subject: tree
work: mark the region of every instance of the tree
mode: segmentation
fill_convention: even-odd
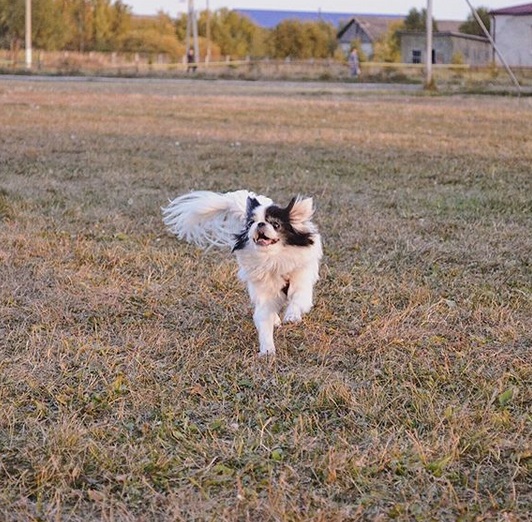
[[[155,18],[136,18],[132,21],[131,30],[121,36],[119,44],[119,48],[124,51],[135,52],[166,53],[175,59],[185,55],[185,47],[176,37],[174,24],[171,18],[163,12],[159,12]]]
[[[112,31],[115,39],[119,39],[128,32],[131,28],[131,22],[132,18],[131,11],[131,7],[127,5],[120,0],[116,0],[113,5],[112,22]]]
[[[108,0],[94,0],[93,5],[93,26],[91,48],[97,51],[105,51],[109,50],[113,35],[112,34],[112,9]]]
[[[477,21],[472,12],[467,18],[466,22],[460,25],[459,30],[462,33],[480,36],[486,36],[480,25]],[[477,13],[484,24],[488,31],[490,31],[491,19],[489,13],[489,9],[484,7],[480,7],[477,9]]]
[[[297,58],[301,58],[305,51],[304,49],[303,32],[302,22],[295,20],[286,20],[279,23],[271,32],[271,39],[272,53],[275,58],[284,58],[288,57]]]
[[[91,0],[63,0],[62,5],[63,11],[63,15],[69,36],[66,48],[83,52],[91,49],[93,30],[92,32],[93,22],[92,18],[93,14]]]
[[[63,20],[61,10],[57,0],[32,0],[32,42],[34,47],[47,50],[53,50],[60,49],[66,41],[63,28]],[[13,54],[14,61],[25,37],[25,0],[0,0],[0,46],[9,47]]]
[[[415,8],[412,8],[409,12],[404,22],[404,31],[421,32],[426,32],[426,24],[427,12],[425,8],[424,8],[419,11]],[[437,25],[434,18],[432,22],[434,32],[438,31]]]
[[[226,8],[223,8],[214,12],[202,11],[198,17],[198,36],[207,39],[207,23],[210,23],[210,39],[222,55],[238,58],[263,56],[267,54],[267,31],[253,23],[250,19]],[[180,41],[186,41],[187,13],[176,20],[175,28],[177,36]]]
[[[260,29],[248,18],[239,14],[234,11],[224,8],[215,12],[211,18],[211,38],[220,48],[222,54],[239,58],[243,58],[252,54]],[[202,34],[206,37],[206,26],[202,25]]]
[[[403,21],[397,21],[390,24],[385,34],[375,43],[374,48],[373,60],[377,62],[388,62],[392,63],[401,61],[401,46],[400,33],[404,28]]]
[[[308,50],[311,58],[325,58],[332,57],[337,47],[336,32],[332,24],[321,21],[319,22],[308,22],[304,24],[304,34]]]
[[[116,48],[131,28],[131,9],[120,0],[115,0],[112,4],[110,0],[54,0],[62,14],[62,29],[65,41],[64,48],[83,52],[91,50],[106,51]]]
[[[13,60],[15,60],[24,39],[25,23],[25,4],[24,0],[0,0],[0,41],[2,41],[4,46],[9,47],[13,55]]]
[[[322,22],[302,22],[298,20],[286,20],[281,22],[272,30],[270,39],[273,56],[277,58],[285,58],[289,57],[297,59],[322,58],[333,56],[337,45],[336,40],[335,31],[332,25]]]
[[[62,48],[66,41],[65,34],[63,28],[63,17],[59,6],[57,0],[32,0],[32,34],[34,47],[45,50],[57,50]]]

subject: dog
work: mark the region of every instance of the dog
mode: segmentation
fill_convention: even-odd
[[[235,255],[239,266],[238,277],[246,284],[254,310],[253,318],[258,334],[260,355],[275,355],[274,328],[282,323],[279,314],[285,304],[284,322],[293,323],[301,321],[303,314],[309,312],[313,305],[313,288],[319,277],[319,266],[322,255],[322,240],[317,228],[312,221],[314,210],[312,197],[293,197],[286,207],[277,206],[270,198],[245,190],[238,190],[233,192],[219,193],[208,191],[196,191],[177,197],[163,209],[163,220],[169,231],[181,239],[207,249],[211,247],[230,248]]]

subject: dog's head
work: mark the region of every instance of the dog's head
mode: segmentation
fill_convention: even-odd
[[[261,205],[255,197],[249,197],[247,201],[246,225],[243,231],[236,236],[236,242],[233,250],[239,250],[251,246],[260,250],[271,249],[277,249],[283,246],[298,246],[303,247],[312,245],[314,242],[312,238],[314,228],[310,222],[313,212],[313,202],[311,198],[294,197],[286,207]]]

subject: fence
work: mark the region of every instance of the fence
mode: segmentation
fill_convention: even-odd
[[[261,59],[231,60],[229,57],[208,62],[203,60],[194,65],[194,72],[190,71],[185,57],[176,60],[165,54],[149,53],[100,53],[96,52],[82,53],[69,51],[51,52],[36,50],[33,55],[32,73],[80,75],[181,77],[192,74],[204,77],[246,79],[268,79],[346,81],[351,81],[348,63],[333,59],[286,60]],[[433,76],[436,82],[451,85],[475,85],[508,86],[509,82],[504,70],[495,66],[485,67],[474,67],[467,65],[452,65],[434,64],[433,69]],[[424,64],[377,63],[363,62],[359,81],[422,83],[424,79]],[[8,51],[0,50],[0,72],[22,72],[26,71],[23,50],[15,57]],[[522,85],[532,86],[532,68],[521,68],[514,71]]]

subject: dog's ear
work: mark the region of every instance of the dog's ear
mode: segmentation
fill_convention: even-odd
[[[246,206],[246,215],[247,219],[251,219],[254,209],[261,205],[260,204],[258,200],[254,197],[248,196]]]
[[[313,202],[312,198],[302,198],[299,196],[293,198],[290,202],[286,209],[289,214],[290,218],[290,222],[294,224],[301,223],[305,222],[310,220],[314,212],[313,206]]]

